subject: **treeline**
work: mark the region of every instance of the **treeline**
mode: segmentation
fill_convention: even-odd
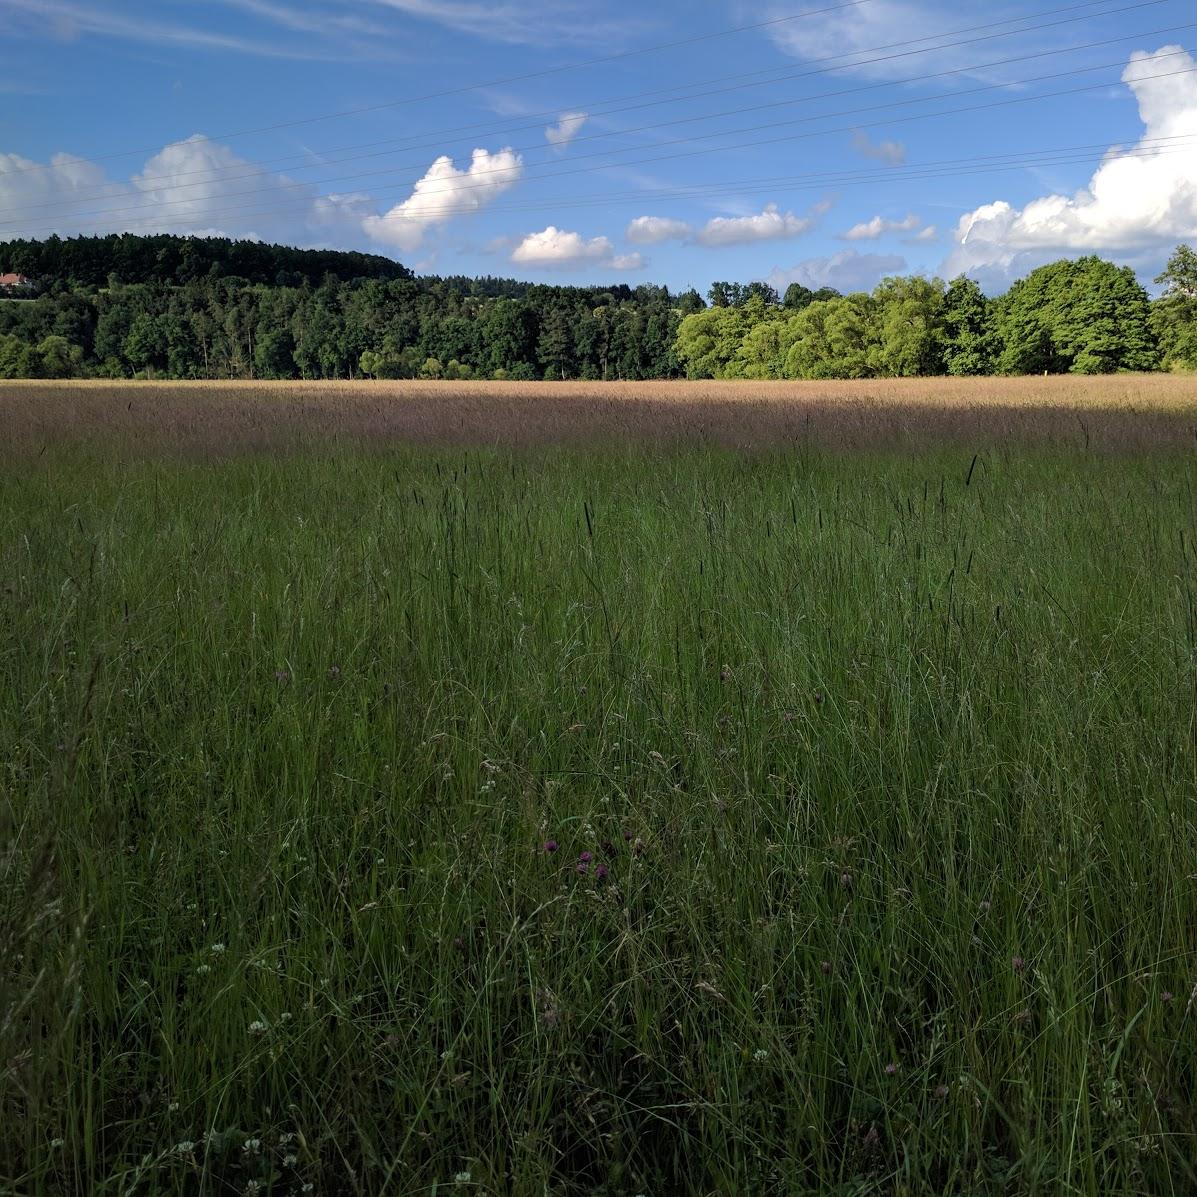
[[[1197,253],[1181,245],[1158,280],[1166,290],[1153,304],[1131,271],[1095,257],[1061,261],[1037,269],[998,299],[987,298],[973,280],[962,276],[949,283],[917,277],[885,278],[871,294],[827,295],[793,285],[782,299],[761,283],[731,294],[708,310],[687,316],[680,324],[677,351],[690,378],[811,379],[1045,373],[1103,373],[1197,366]]]
[[[188,284],[204,279],[239,278],[250,284],[277,286],[319,285],[327,276],[346,282],[361,278],[403,279],[412,277],[411,272],[397,261],[380,255],[329,250],[308,250],[254,241],[163,235],[112,234],[105,236],[6,241],[0,248],[0,271],[26,275],[44,287],[99,288],[121,283]]]
[[[782,297],[765,283],[715,283],[704,298],[656,286],[566,287],[491,278],[418,278],[390,258],[202,238],[121,236],[8,243],[0,248],[0,272],[13,271],[35,279],[35,297],[0,302],[0,377],[73,377],[218,379],[479,378],[539,379],[766,378],[856,378],[950,374],[1104,372],[1197,366],[1197,253],[1182,245],[1160,278],[1165,293],[1153,303],[1130,271],[1097,258],[1058,262],[1034,272],[999,299],[989,299],[971,279],[886,278],[870,295],[790,287]]]

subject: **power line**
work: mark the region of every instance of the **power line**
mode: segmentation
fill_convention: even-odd
[[[935,163],[918,164],[872,172],[843,172],[773,177],[663,190],[656,194],[690,198],[702,198],[723,193],[734,193],[746,186],[774,185],[795,180],[803,181],[798,185],[774,188],[778,193],[917,181],[927,179],[1006,172],[1034,167],[1065,165],[1092,161],[1092,151],[1108,151],[1106,142],[1034,152],[1028,158],[1006,155],[946,160]],[[1197,138],[1195,134],[1147,139],[1120,154],[1120,158],[1152,159],[1179,153],[1190,153]],[[643,206],[647,201],[642,193],[626,196],[600,196],[582,201],[504,206],[493,210],[507,212],[577,209],[632,204]],[[259,209],[233,208],[228,212],[246,215],[273,215],[288,210],[288,206],[275,205]],[[1021,97],[1013,100],[978,106],[963,111],[1027,102],[1046,97]],[[1106,84],[1096,84],[1052,94],[1074,94],[1099,89]],[[1156,79],[1197,72],[1197,67],[1148,77]],[[902,119],[915,120],[930,116],[955,115],[955,109],[940,113],[922,114]],[[444,216],[473,213],[475,208],[446,211]],[[798,136],[819,136],[818,132]]]
[[[594,58],[574,63],[386,102],[307,117],[260,127],[215,134],[212,139],[228,140],[380,111],[514,83],[561,74],[636,57],[781,25],[797,20],[860,7],[876,0],[846,0],[832,6],[793,13],[746,25],[728,28],[686,38]],[[109,160],[157,151],[160,146],[122,151],[91,159],[77,158],[64,159],[64,165]],[[44,167],[39,165],[0,172],[0,176]]]
[[[666,145],[685,144],[828,119],[917,104],[933,103],[945,98],[957,98],[1011,86],[1019,86],[1073,76],[1124,65],[1121,61],[1048,74],[1006,83],[989,84],[952,93],[948,96],[917,97],[833,112],[715,132],[699,136],[678,138],[662,143]],[[802,103],[847,94],[961,74],[1055,54],[1057,51],[1044,51],[993,62],[913,77],[888,83],[874,84],[779,103]],[[95,217],[89,224],[103,223],[107,217],[131,213],[162,211],[163,207],[177,208],[181,205],[194,206],[206,202],[203,198],[168,201],[164,204],[140,203],[119,208],[99,209],[92,212],[73,213],[73,219],[77,221],[79,217]],[[819,130],[809,134],[763,141],[711,147],[716,150],[738,149],[836,132],[852,131],[858,127],[871,127],[942,115],[951,115],[956,110],[949,110],[942,113],[928,113],[914,118],[900,118],[834,130]],[[700,151],[655,157],[630,163],[611,163],[551,172],[546,174],[521,175],[521,180],[563,177],[621,165],[635,165],[652,164],[708,151]],[[350,181],[382,174],[388,174],[405,168],[395,167],[384,170],[364,172],[301,183],[282,184],[278,185],[290,188],[307,188],[329,183]],[[487,183],[465,185],[449,188],[429,188],[419,193],[421,197],[443,194],[490,190],[507,179],[501,178]],[[575,160],[635,152],[636,146],[598,151],[576,156]],[[1025,102],[1040,98],[1076,93],[1105,85],[1099,84],[1090,87],[1049,94],[1045,97],[1020,97],[1006,103]],[[629,131],[633,133],[707,118],[686,118]],[[1086,49],[1116,41],[1135,40],[1148,34],[1136,34],[1073,48]],[[473,177],[489,174],[503,176],[512,175],[512,167],[474,172]],[[18,226],[22,228],[30,228],[18,220],[0,221],[0,227]],[[255,188],[240,194],[249,196],[266,194],[269,189]],[[960,110],[965,112],[1000,106],[1003,101],[990,105],[976,106]],[[409,217],[413,223],[433,223],[426,217]],[[1190,23],[1159,32],[1171,32],[1181,28],[1191,28],[1196,22]],[[758,111],[778,104],[751,107],[742,111]],[[1175,57],[1188,52],[1181,50],[1159,57]],[[305,207],[318,197],[308,196],[302,202]],[[218,209],[202,215],[218,215],[222,211]],[[53,229],[54,225],[42,225],[38,229]],[[227,198],[236,198],[239,193],[230,193]],[[397,220],[406,218],[392,216],[385,219]]]
[[[624,112],[674,103],[681,103],[714,95],[830,74],[838,70],[851,70],[920,55],[1043,30],[1090,19],[1107,17],[1158,5],[1169,0],[1144,0],[1098,13],[1084,12],[1080,15],[1052,22],[1041,22],[1041,18],[1063,12],[1091,9],[1095,4],[1108,4],[1111,0],[1086,0],[1086,2],[1019,17],[937,33],[918,38],[811,60],[812,63],[836,63],[845,58],[856,58],[879,51],[914,45],[1019,22],[1040,21],[1039,25],[988,34],[982,37],[906,50],[896,53],[813,70],[795,70],[788,68],[772,68],[762,71],[724,75],[678,87],[635,93],[598,103],[612,104],[689,89],[707,83],[724,83],[731,79],[750,79],[754,81],[647,102],[587,113],[588,118],[609,116]],[[239,166],[231,169],[241,171],[235,175],[221,170],[204,169],[151,176],[140,176],[139,185],[160,181],[174,183],[176,179],[199,175],[203,177],[192,184],[179,184],[173,188],[200,186],[211,181],[229,181],[260,176],[264,167],[293,161],[296,155],[253,163],[253,169],[244,170]],[[334,159],[320,163],[305,163],[291,169],[311,169],[319,165],[326,166],[373,157],[387,157],[391,154],[441,146],[443,141],[410,144],[414,138],[408,137],[332,148],[325,153],[338,153],[344,150],[371,149],[380,145],[392,146],[396,149]],[[511,126],[509,122],[500,128],[474,125],[459,126],[450,129],[430,131],[423,136],[442,138],[447,134],[473,132],[480,136],[505,136],[509,134],[538,128],[544,120],[559,116],[563,110],[559,107],[530,115],[538,118],[535,123]],[[52,207],[70,206],[78,202],[118,197],[95,192],[46,205]],[[54,170],[56,164],[36,164],[25,169]],[[608,134],[589,135],[579,140],[590,140],[595,136],[621,136],[627,131],[617,131]],[[1132,40],[1128,37],[1088,45],[1109,44],[1113,41]],[[1087,48],[1082,47],[1064,48],[1061,52]],[[297,181],[295,186],[305,186],[314,184]],[[213,143],[215,138],[205,137],[204,142]],[[775,76],[767,79],[755,78],[761,75]],[[114,182],[108,188],[125,186]],[[525,148],[544,149],[538,142],[534,147]],[[172,146],[183,145],[187,142],[174,142]],[[1151,32],[1132,36],[1151,36]],[[15,210],[0,208],[0,212]]]

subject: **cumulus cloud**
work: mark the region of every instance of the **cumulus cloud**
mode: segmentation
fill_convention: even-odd
[[[1038,198],[1018,209],[1005,200],[995,200],[961,216],[955,232],[956,245],[943,267],[949,276],[964,271],[1006,278],[1063,253],[1081,252],[1150,253],[1197,235],[1197,74],[1177,74],[1197,68],[1197,60],[1176,46],[1166,46],[1153,53],[1135,51],[1121,77],[1136,97],[1144,129],[1143,138],[1134,148],[1112,147],[1086,186],[1072,195],[1054,194]]]
[[[545,129],[545,136],[550,144],[559,149],[563,149],[569,145],[578,134],[588,119],[588,113],[581,111],[574,111],[561,114],[557,123]]]
[[[797,217],[791,212],[781,213],[775,203],[770,203],[758,214],[741,217],[718,217],[711,220],[698,232],[694,239],[697,243],[707,247],[722,247],[795,238],[809,230],[815,222],[811,217]]]
[[[440,156],[416,184],[410,197],[383,215],[366,217],[363,223],[364,232],[374,240],[409,252],[421,245],[428,230],[459,215],[474,213],[484,208],[515,184],[523,173],[522,158],[509,147],[494,153],[480,148],[474,150],[470,164],[465,170],[458,169],[449,155]]]
[[[693,231],[690,225],[684,221],[662,217],[648,216],[640,216],[631,221],[626,231],[626,239],[635,244],[654,244],[669,240],[686,240],[692,235]]]
[[[904,143],[892,140],[884,140],[875,144],[864,130],[857,130],[852,137],[853,148],[865,157],[893,166],[901,166],[906,162],[907,150]]]
[[[912,213],[899,221],[888,220],[879,215],[857,224],[841,235],[841,239],[849,241],[874,240],[893,232],[913,232],[919,228],[922,223],[921,218]]]
[[[644,264],[641,254],[616,255],[611,240],[604,236],[587,239],[577,232],[564,230],[551,225],[539,232],[527,234],[512,251],[510,259],[514,264],[541,269],[575,269],[588,265],[595,265],[623,271],[640,270]]]
[[[912,237],[904,239],[905,243],[910,244],[925,244],[935,241],[938,235],[938,231],[935,225],[930,225],[925,227]]]
[[[907,266],[906,259],[898,255],[862,254],[855,250],[845,250],[829,257],[809,258],[787,270],[778,268],[770,274],[767,281],[782,294],[791,283],[796,282],[813,290],[825,287],[833,287],[844,293],[870,290],[885,276],[902,272]]]
[[[157,152],[127,181],[111,180],[100,165],[59,153],[45,163],[38,163],[15,154],[0,154],[0,239],[113,232],[221,233],[239,236],[254,235],[302,241],[311,239],[313,227],[323,223],[315,208],[318,198],[314,188],[266,170],[240,157],[226,146],[197,134]]]

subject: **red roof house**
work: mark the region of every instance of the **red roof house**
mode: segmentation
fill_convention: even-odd
[[[18,288],[27,286],[33,281],[25,276],[15,273],[5,273],[0,275],[0,288]]]

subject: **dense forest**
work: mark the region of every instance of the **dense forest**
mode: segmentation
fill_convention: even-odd
[[[766,283],[714,283],[705,300],[693,290],[677,295],[662,286],[557,287],[495,278],[419,277],[388,257],[211,238],[114,235],[12,242],[0,246],[0,271],[29,276],[32,286],[0,303],[0,378],[28,377],[341,379],[354,377],[457,379],[831,378],[1130,371],[1197,368],[1197,252],[1180,245],[1157,281],[1164,290],[1153,302],[1130,270],[1095,257],[1060,261],[1037,269],[999,298],[988,298],[971,279],[886,278],[869,295],[791,286],[782,296]]]

